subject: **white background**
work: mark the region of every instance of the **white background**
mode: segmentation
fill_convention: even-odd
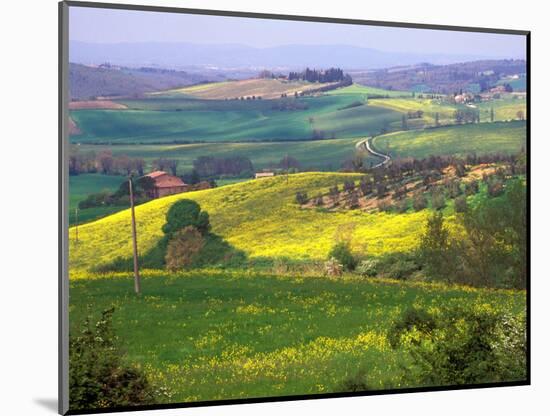
[[[0,127],[0,240],[0,358],[0,415],[51,415],[55,413],[57,390],[57,76],[57,5],[55,0],[13,0],[3,3],[0,10]],[[276,415],[333,414],[476,415],[493,415],[548,414],[550,389],[548,334],[550,279],[547,260],[549,204],[545,204],[548,192],[549,108],[549,23],[545,2],[500,0],[416,1],[407,0],[365,1],[282,0],[263,2],[249,0],[157,1],[135,0],[144,4],[349,18],[532,30],[532,139],[532,255],[533,263],[532,286],[532,386],[478,390],[246,405],[150,412],[147,415]]]

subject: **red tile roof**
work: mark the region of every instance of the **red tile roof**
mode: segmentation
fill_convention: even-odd
[[[150,173],[146,175],[144,175],[150,177],[154,179],[160,176],[167,175],[167,173],[163,171],[154,171]]]
[[[154,180],[156,188],[179,187],[187,186],[186,185],[181,178],[167,174],[166,172],[160,171],[154,171],[144,176],[150,177]]]

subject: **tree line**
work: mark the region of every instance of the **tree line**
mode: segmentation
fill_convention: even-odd
[[[69,175],[77,175],[85,173],[99,173],[109,175],[129,175],[133,172],[137,172],[142,177],[146,164],[143,158],[131,158],[125,155],[117,156],[113,156],[112,152],[108,150],[103,150],[97,153],[92,151],[85,153],[80,153],[77,148],[72,148],[69,157]]]
[[[201,156],[193,161],[193,169],[200,178],[209,178],[222,175],[243,176],[252,176],[254,172],[254,166],[249,158],[242,156],[223,157],[205,156]]]
[[[114,156],[111,150],[102,150],[96,153],[92,151],[84,153],[80,153],[77,148],[73,148],[70,153],[69,158],[69,174],[73,176],[86,173],[98,173],[108,175],[121,175],[128,176],[135,173],[139,176],[143,176],[147,165],[143,158],[132,158],[126,155]],[[161,170],[169,173],[175,176],[177,175],[178,160],[160,157],[151,162],[153,170]]]
[[[318,82],[322,83],[343,81],[347,75],[345,75],[342,69],[338,68],[331,68],[324,70],[319,70],[307,68],[301,72],[290,72],[288,75],[288,80],[301,80],[311,82]]]

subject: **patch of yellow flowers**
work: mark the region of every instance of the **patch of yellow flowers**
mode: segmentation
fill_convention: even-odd
[[[324,259],[334,243],[334,236],[341,227],[352,226],[354,230],[353,248],[361,251],[367,248],[369,255],[379,255],[387,252],[406,251],[416,246],[427,212],[403,214],[365,213],[358,210],[334,212],[302,208],[295,203],[296,192],[305,191],[312,197],[320,193],[327,193],[329,188],[337,184],[341,187],[345,180],[359,180],[362,175],[337,173],[300,173],[286,177],[281,176],[250,181],[207,190],[185,193],[154,200],[136,207],[136,211],[139,251],[145,253],[154,246],[162,236],[161,228],[165,221],[166,212],[173,203],[181,199],[192,199],[198,202],[210,215],[213,232],[221,236],[237,248],[242,250],[252,258],[265,257],[275,258],[280,257],[296,259]],[[119,257],[130,258],[132,254],[130,211],[125,210],[88,224],[79,226],[77,243],[74,227],[69,230],[70,247],[69,251],[71,276],[76,271],[111,262]]]

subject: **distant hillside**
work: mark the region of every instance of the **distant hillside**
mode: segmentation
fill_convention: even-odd
[[[234,99],[243,97],[248,98],[255,97],[253,98],[271,99],[280,98],[283,94],[291,96],[295,94],[306,93],[309,91],[313,91],[333,85],[337,87],[339,83],[313,83],[301,81],[290,81],[278,79],[260,79],[255,78],[243,80],[221,82],[215,83],[208,83],[167,91],[151,94],[155,96],[175,96],[179,95],[190,96],[203,99],[219,100],[228,99]]]
[[[403,65],[410,65],[426,62],[434,64],[444,64],[484,59],[489,57],[460,54],[406,53],[386,52],[374,49],[347,45],[300,45],[300,44],[261,48],[235,44],[204,44],[156,42],[101,44],[70,41],[70,61],[85,64],[97,64],[105,62],[129,66],[160,66],[176,68],[188,68],[194,66],[229,68],[292,68],[301,70],[307,67],[324,67],[337,66],[345,69],[354,68],[363,68],[372,69]]]
[[[507,76],[526,74],[526,62],[522,60],[483,60],[478,61],[440,65],[425,64],[402,67],[397,67],[376,71],[362,71],[350,72],[355,82],[380,88],[394,90],[405,90],[421,92],[430,92],[447,94],[462,91],[470,91],[474,93],[485,90],[502,82]],[[515,85],[521,85],[517,81]]]
[[[139,96],[148,92],[181,87],[200,82],[206,80],[200,75],[186,72],[153,68],[134,68],[103,66],[94,67],[71,63],[69,67],[70,95],[71,99],[88,99],[100,96],[108,97],[117,96]]]

